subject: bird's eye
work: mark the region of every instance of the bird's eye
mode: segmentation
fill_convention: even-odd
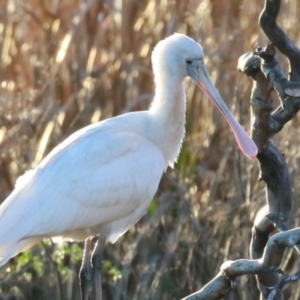
[[[192,64],[192,60],[186,60],[187,65],[188,64]]]

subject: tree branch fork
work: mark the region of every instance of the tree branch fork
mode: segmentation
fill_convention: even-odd
[[[294,247],[300,254],[300,228],[289,228],[285,222],[289,219],[292,205],[292,184],[284,156],[272,141],[273,137],[296,115],[300,108],[300,50],[287,36],[276,22],[280,9],[281,0],[265,0],[265,5],[260,17],[260,25],[271,42],[265,47],[258,47],[255,51],[243,54],[238,61],[238,70],[253,79],[253,85],[251,97],[252,123],[252,137],[259,149],[257,157],[260,168],[260,180],[265,181],[266,199],[266,205],[257,213],[252,230],[252,237],[250,247],[250,259],[240,259],[233,261],[228,261],[223,264],[215,278],[198,291],[181,300],[212,300],[221,299],[233,289],[239,276],[256,274],[257,283],[262,299],[274,300],[278,298],[284,286],[300,278],[300,270],[291,275],[286,274],[281,270],[280,266],[285,249]],[[280,66],[276,50],[278,50],[288,58],[291,70],[288,79]],[[272,95],[273,89],[278,93],[280,104],[274,111]]]

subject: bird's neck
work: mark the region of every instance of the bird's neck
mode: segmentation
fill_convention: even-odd
[[[160,148],[164,155],[166,160],[166,165],[170,165],[172,167],[176,161],[180,151],[185,132],[185,120],[186,104],[184,86],[184,78],[180,78],[175,76],[164,76],[166,77],[155,78],[156,87],[155,96],[149,111],[153,118],[153,122],[152,124],[155,134],[152,138],[156,145]]]

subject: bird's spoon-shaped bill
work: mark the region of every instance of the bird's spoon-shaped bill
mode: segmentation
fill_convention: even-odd
[[[234,117],[223,100],[212,82],[205,66],[203,65],[200,72],[195,73],[191,74],[192,78],[201,89],[211,100],[215,105],[222,113],[229,124],[236,138],[238,144],[241,150],[245,155],[251,159],[254,159],[257,155],[258,150],[256,145],[253,141]]]

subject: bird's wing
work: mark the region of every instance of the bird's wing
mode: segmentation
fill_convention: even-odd
[[[147,206],[156,191],[165,167],[165,163],[162,153],[156,146],[140,135],[131,132],[109,131],[95,128],[67,140],[52,151],[41,163],[36,169],[23,176],[18,182],[15,190],[0,207],[0,245],[5,242],[5,238],[10,239],[14,234],[22,238],[26,236],[39,236],[59,235],[66,231],[87,228],[119,219],[131,213],[146,200]]]

